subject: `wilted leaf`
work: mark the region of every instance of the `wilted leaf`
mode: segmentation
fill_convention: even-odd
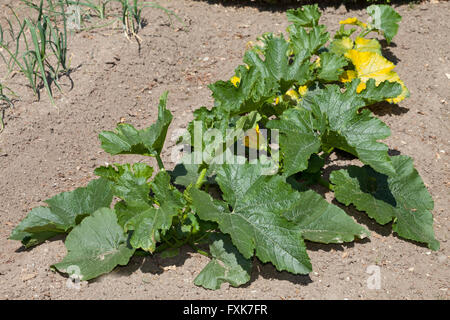
[[[370,79],[374,79],[376,84],[377,85],[384,81],[395,82],[399,83],[402,88],[402,92],[396,97],[392,99],[386,99],[390,102],[398,103],[409,95],[409,91],[399,77],[397,73],[393,71],[395,65],[382,56],[374,52],[360,52],[356,50],[349,50],[345,56],[350,59],[354,66],[356,72],[355,77],[359,78],[362,82],[360,87],[358,87],[358,92],[362,91],[365,87],[365,83]],[[351,78],[346,81],[352,80]]]

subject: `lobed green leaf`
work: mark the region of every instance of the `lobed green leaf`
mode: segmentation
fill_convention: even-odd
[[[344,68],[348,63],[345,57],[335,54],[331,52],[325,52],[320,55],[320,68],[318,74],[318,78],[325,81],[337,81],[340,75],[344,72]]]
[[[283,165],[283,174],[288,176],[304,170],[308,167],[308,160],[312,154],[317,153],[320,149],[321,143],[319,135],[315,131],[315,120],[311,112],[303,108],[301,109],[289,109],[284,112],[279,120],[272,120],[267,123],[267,127],[270,129],[278,129],[280,132],[280,146],[282,155],[284,160]]]
[[[382,32],[388,43],[389,44],[397,33],[398,29],[398,24],[401,20],[401,16],[389,5],[372,5],[367,7],[367,11],[371,18],[371,25],[376,29]]]
[[[317,25],[319,20],[321,16],[321,12],[320,12],[317,4],[312,5],[305,5],[297,9],[290,9],[286,11],[288,21],[294,23],[292,24],[298,25],[304,27],[312,27]]]
[[[376,172],[367,166],[361,167],[351,166],[347,169],[332,172],[330,179],[335,186],[336,199],[346,205],[354,204],[357,209],[365,212],[379,223],[384,224],[394,220],[392,228],[401,237],[420,242],[427,243],[429,248],[433,250],[439,250],[439,242],[435,239],[433,229],[433,217],[431,212],[433,208],[433,201],[417,172],[414,168],[412,159],[406,156],[395,156],[391,158],[397,174],[393,176],[387,176]]]
[[[221,285],[226,282],[232,286],[237,287],[248,282],[250,280],[250,276],[252,265],[252,261],[243,257],[243,256],[232,243],[228,235],[215,233],[210,236],[211,240],[210,249],[212,259],[197,276],[194,281],[194,284],[208,289],[215,290],[220,289]]]
[[[22,241],[25,247],[33,246],[42,242],[58,234],[65,233],[69,230],[74,227],[86,216],[103,207],[110,207],[113,195],[112,190],[112,183],[104,179],[98,179],[90,182],[87,187],[81,187],[69,192],[64,192],[53,197],[45,201],[49,207],[37,207],[30,211],[30,212],[11,233],[10,239]]]
[[[370,111],[366,109],[359,110],[367,104],[362,97],[356,94],[356,88],[360,80],[354,80],[347,87],[344,94],[339,86],[335,85],[328,86],[324,89],[316,91],[314,94],[308,95],[303,99],[302,104],[305,108],[310,109],[321,125],[315,129],[321,131],[321,137],[322,145],[326,146],[324,150],[334,147],[350,153],[358,157],[362,162],[371,166],[378,171],[390,175],[396,174],[388,154],[388,147],[384,144],[377,141],[378,140],[387,138],[390,134],[390,128],[380,120],[372,116]]]
[[[117,218],[113,209],[101,208],[85,219],[76,227],[72,230],[66,239],[65,244],[68,251],[67,255],[61,262],[52,266],[59,271],[67,273],[75,272],[80,280],[89,280],[111,271],[118,265],[126,265],[133,254],[135,250],[127,246],[127,236],[117,222]]]
[[[156,122],[146,129],[140,130],[135,129],[132,125],[126,124],[119,124],[117,127],[115,132],[111,131],[103,131],[99,136],[102,148],[107,152],[113,155],[122,154],[137,154],[151,156],[156,156],[160,154],[165,140],[168,128],[172,120],[172,115],[170,111],[166,109],[166,105],[168,92],[166,91],[160,98],[158,109],[158,118]]]

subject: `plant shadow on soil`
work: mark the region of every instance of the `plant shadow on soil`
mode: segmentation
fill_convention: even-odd
[[[390,222],[384,225],[378,223],[364,212],[358,211],[353,205],[347,206],[343,205],[334,198],[331,203],[339,207],[350,216],[354,218],[358,224],[366,227],[372,233],[376,233],[384,238],[388,237],[392,234],[397,240],[408,242],[417,246],[427,248],[426,244],[400,237],[395,233],[392,232],[392,226],[393,222]],[[355,243],[362,244],[370,242],[370,238],[365,238],[363,239],[357,239],[353,242],[340,244],[324,244],[307,242],[307,249],[314,251],[320,250],[325,251],[329,251],[332,249],[341,251],[345,248],[354,247]],[[324,170],[323,175],[326,180],[329,180],[329,177],[332,171],[343,169],[347,169],[350,165],[339,165],[333,164],[328,166]],[[351,154],[340,150],[336,150],[335,153],[337,157],[337,160],[347,160],[357,159]],[[325,194],[330,190],[320,185],[316,185],[311,188],[325,198]],[[397,156],[401,154],[398,150],[388,149],[388,156]],[[326,164],[330,163],[329,158]],[[386,103],[387,105],[392,106],[391,104]],[[409,109],[403,108],[401,108],[407,110]]]
[[[381,49],[383,57],[384,57],[395,64],[396,66],[401,60],[392,52],[391,48],[393,48],[397,47],[396,43],[395,42],[391,42],[389,45],[386,40],[382,39],[383,40],[379,40],[379,41],[381,45]]]
[[[409,109],[407,108],[402,107],[397,104],[392,104],[388,102],[384,101],[383,102],[377,103],[367,107],[372,113],[378,116],[383,116],[388,115],[392,116],[394,115],[399,116],[408,112],[409,112]]]
[[[260,277],[269,280],[275,280],[288,281],[292,283],[292,284],[306,286],[313,282],[309,275],[293,274],[286,271],[278,271],[273,264],[269,263],[263,263],[255,257],[253,263],[252,271],[250,281],[239,288],[247,288],[255,281]]]
[[[384,237],[388,237],[392,232],[392,223],[390,223],[383,225],[378,224],[375,220],[370,218],[366,213],[359,211],[352,205],[346,206],[337,201],[334,197],[331,203],[340,208],[350,216],[354,218],[358,224],[366,227],[370,232],[374,232]],[[355,240],[355,242],[339,244],[322,244],[312,243],[312,247],[311,250],[322,250],[329,251],[332,249],[342,251],[344,248],[353,247],[355,243],[365,243],[370,242],[369,238]],[[326,167],[323,172],[323,177],[327,180],[329,180],[331,172],[343,169],[347,169],[351,164],[346,165],[330,164],[331,160],[327,159]],[[335,150],[336,160],[347,161],[355,159],[357,158],[351,154],[341,150]],[[313,189],[323,197],[325,198],[325,194],[330,191],[323,186],[317,185]],[[389,149],[388,152],[389,156],[393,156],[401,154],[398,150]]]
[[[323,10],[328,7],[336,9],[343,5],[347,11],[364,9],[372,4],[365,0],[303,0],[299,1],[293,0],[279,0],[275,3],[272,3],[254,0],[193,0],[199,2],[206,2],[211,5],[219,4],[225,7],[239,7],[237,8],[250,7],[255,8],[260,11],[279,12],[284,12],[288,9],[295,9],[305,5],[318,4],[319,8]],[[392,0],[388,3],[393,7],[406,4],[415,4],[420,3],[420,0]]]
[[[24,252],[30,252],[41,245],[43,244],[41,242],[40,244],[29,247],[28,248],[22,245],[13,252],[19,253]],[[60,234],[46,240],[45,242],[48,242],[61,241],[64,243],[67,236],[67,234]]]
[[[197,253],[190,246],[186,245],[180,248],[180,254],[175,257],[169,258],[161,258],[159,254],[143,257],[134,256],[128,265],[117,269],[114,273],[120,276],[129,276],[136,271],[140,269],[142,273],[149,273],[155,275],[159,275],[168,271],[167,269],[171,266],[180,267],[185,264],[187,259],[191,258],[191,255]],[[294,284],[307,285],[312,282],[311,278],[307,275],[297,275],[284,271],[280,272],[270,263],[263,263],[256,258],[253,258],[253,263],[250,281],[238,288],[247,288],[260,277],[267,279],[285,280]],[[196,277],[197,273],[193,276]]]

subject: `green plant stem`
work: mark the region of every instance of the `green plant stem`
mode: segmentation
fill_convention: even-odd
[[[198,253],[211,258],[211,255],[207,252],[203,250],[198,248],[194,243],[189,243],[190,246]]]
[[[371,28],[367,30],[360,33],[359,37],[362,37],[363,38],[369,34],[370,32],[375,31],[373,28]]]
[[[30,32],[34,46],[35,50],[35,58],[38,64],[42,80],[47,91],[49,97],[52,104],[55,105],[55,103],[47,79],[44,66],[45,54],[45,41],[40,45],[38,39],[37,29],[29,20],[25,20]],[[45,35],[43,33],[43,29],[40,29],[39,33],[45,40]]]
[[[169,246],[171,248],[179,247],[176,245],[178,244],[173,244],[167,239],[163,236],[161,234],[161,238],[165,244]]]
[[[192,240],[196,242],[194,243],[198,243],[202,240],[210,235],[210,233],[206,232],[204,234],[197,238],[196,238]]]
[[[157,246],[154,252],[155,253],[159,253],[167,249],[172,248],[166,243],[161,243],[161,244]]]
[[[200,175],[197,180],[195,186],[198,190],[199,189],[201,188],[203,184],[206,180],[205,175],[206,177],[207,168],[203,168],[200,174]]]
[[[318,179],[318,183],[323,186],[332,191],[334,191],[334,185],[332,184],[327,180],[321,177]]]
[[[159,154],[157,154],[155,158],[156,158],[158,166],[160,170],[165,170],[165,168],[161,158]]]
[[[0,112],[0,133],[2,133],[4,129],[4,119],[3,121],[4,115],[4,110],[3,108]]]

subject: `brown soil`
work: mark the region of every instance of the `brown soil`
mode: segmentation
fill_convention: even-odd
[[[375,224],[363,214],[347,209],[354,218],[373,232],[370,240],[342,245],[322,245],[307,243],[314,270],[309,276],[298,276],[276,271],[272,265],[255,262],[251,282],[237,289],[224,284],[221,290],[211,291],[195,286],[193,280],[207,262],[207,258],[186,247],[178,257],[167,259],[156,256],[144,258],[134,256],[128,266],[117,268],[111,273],[81,286],[81,290],[67,289],[65,276],[50,271],[50,265],[61,260],[66,252],[62,238],[48,242],[29,250],[22,250],[20,242],[7,240],[11,231],[33,207],[43,205],[42,201],[56,194],[83,186],[93,177],[94,168],[105,163],[142,160],[135,156],[112,157],[101,150],[97,135],[102,130],[112,130],[121,119],[143,129],[155,120],[158,97],[165,90],[170,90],[168,106],[175,116],[170,130],[184,127],[192,118],[192,111],[203,105],[212,106],[212,101],[207,84],[220,79],[228,79],[241,61],[247,42],[268,31],[283,32],[288,24],[284,11],[254,6],[228,6],[204,1],[172,0],[160,2],[176,12],[189,27],[186,31],[170,26],[167,17],[160,10],[148,9],[144,14],[149,23],[139,34],[143,41],[140,53],[135,41],[130,42],[117,30],[102,29],[74,34],[70,40],[70,53],[75,71],[70,74],[75,87],[69,91],[69,80],[64,80],[64,95],[56,93],[57,107],[51,105],[44,90],[38,102],[19,75],[7,82],[22,96],[15,106],[6,112],[6,128],[0,136],[0,299],[345,299],[449,299],[449,274],[449,166],[450,140],[449,127],[450,75],[450,2],[434,1],[417,5],[403,5],[396,8],[403,17],[398,35],[385,53],[398,64],[396,70],[411,91],[411,97],[397,106],[387,107],[376,113],[391,127],[392,135],[386,142],[391,149],[412,157],[435,202],[434,216],[436,237],[441,243],[441,249],[435,253],[423,246],[403,240],[392,234],[390,225],[382,227]],[[350,10],[340,7],[324,7],[323,21],[333,32],[343,17],[359,16],[366,17],[363,9]],[[377,264],[381,269],[381,290],[368,289],[366,267]],[[169,148],[175,143],[169,142],[162,160],[169,161]]]

